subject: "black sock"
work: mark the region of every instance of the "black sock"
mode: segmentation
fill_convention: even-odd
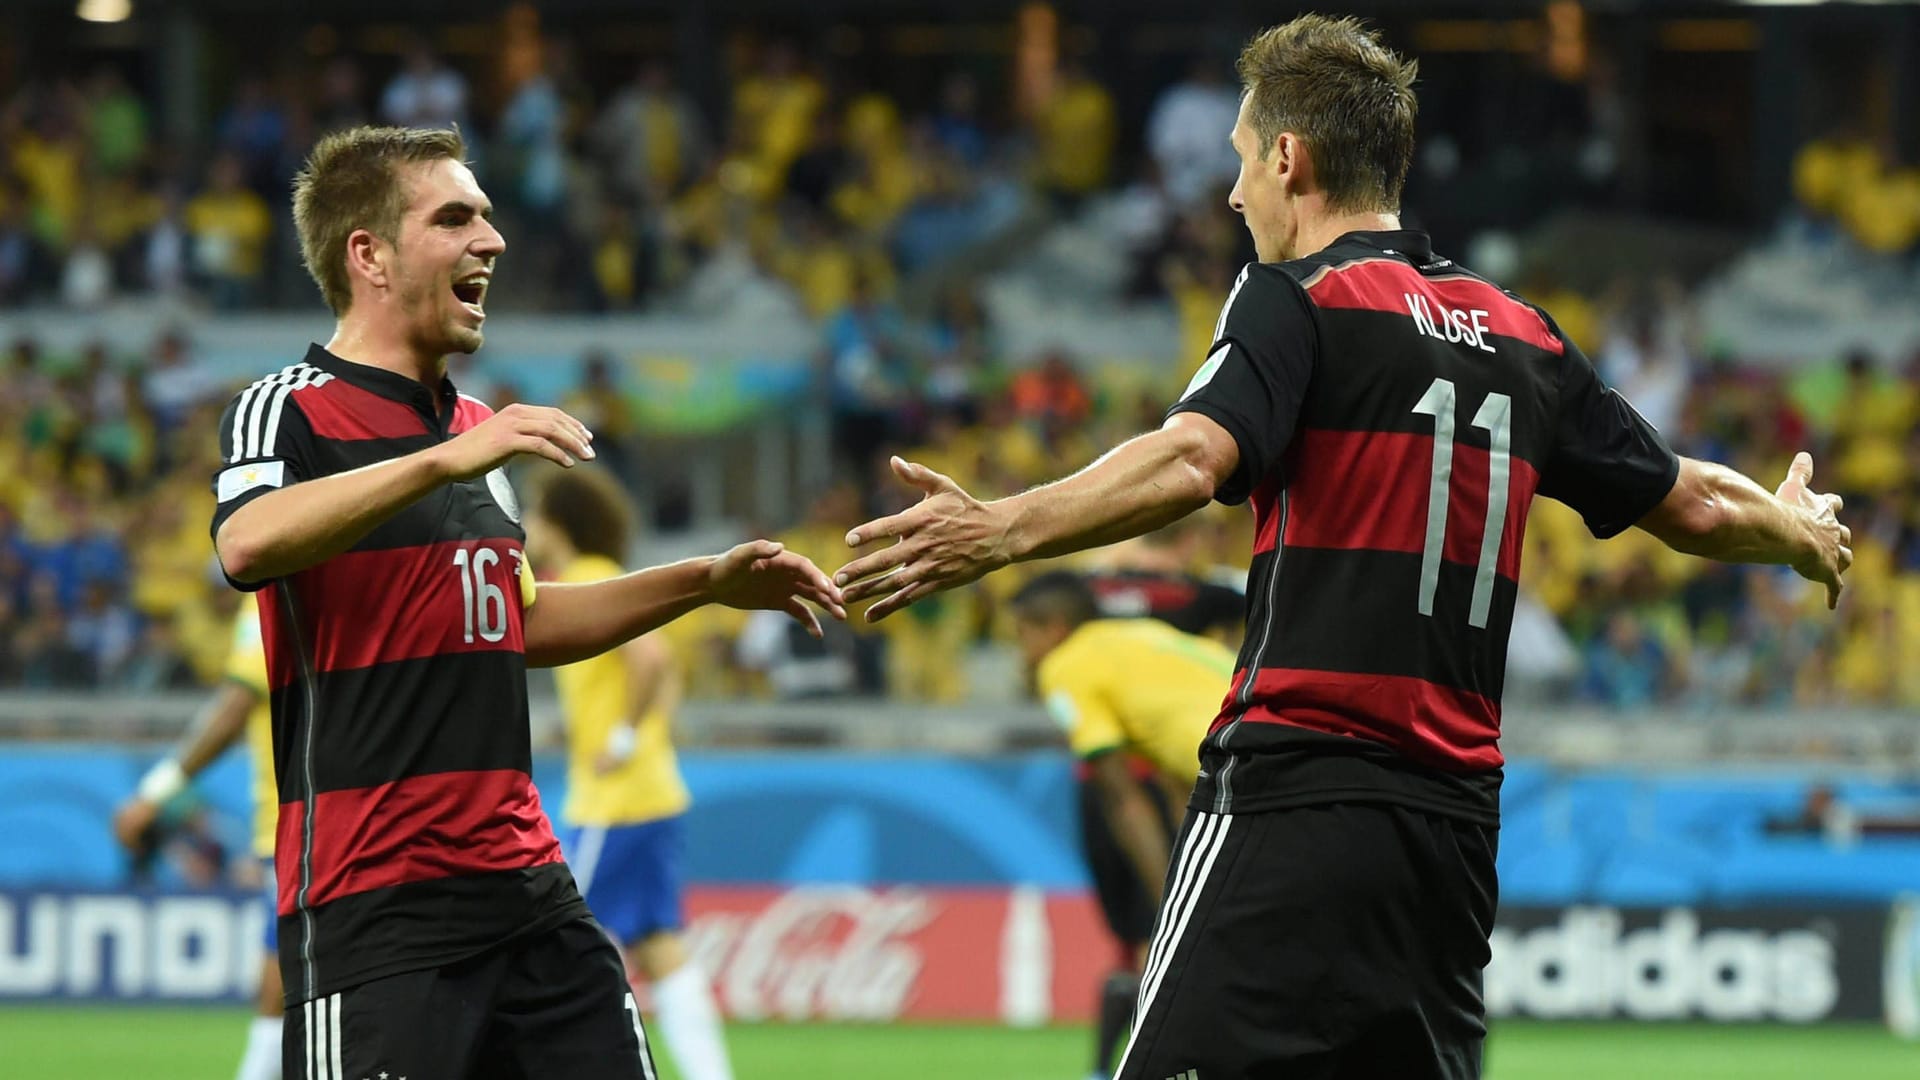
[[[1094,1072],[1103,1075],[1109,1075],[1116,1064],[1115,1059],[1131,1025],[1132,1016],[1139,990],[1140,976],[1132,971],[1118,971],[1108,976],[1102,988],[1100,1003]]]

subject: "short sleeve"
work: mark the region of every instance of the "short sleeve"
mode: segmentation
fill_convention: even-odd
[[[233,639],[224,675],[229,680],[245,687],[264,701],[270,693],[270,684],[262,636],[257,613],[248,602],[235,620]]]
[[[1090,758],[1125,745],[1126,738],[1118,717],[1087,670],[1070,662],[1072,658],[1055,654],[1040,666],[1038,687],[1049,715],[1065,730],[1071,751],[1079,758]]]
[[[212,481],[216,503],[209,534],[216,538],[223,522],[240,508],[276,489],[292,485],[311,476],[314,440],[311,426],[293,399],[290,386],[263,379],[236,396],[222,413],[218,434],[221,464]],[[237,589],[254,592],[267,582],[238,582],[229,575],[227,581]]]
[[[1235,439],[1240,456],[1235,472],[1214,494],[1221,503],[1238,504],[1275,471],[1291,440],[1313,370],[1318,336],[1310,307],[1298,284],[1281,269],[1261,264],[1249,264],[1241,273],[1224,304],[1206,360],[1168,415],[1191,412],[1214,420]]]
[[[1679,459],[1660,432],[1617,392],[1605,386],[1590,361],[1561,334],[1565,347],[1553,449],[1542,473],[1537,493],[1564,503],[1580,513],[1591,533],[1602,540],[1617,535],[1641,520],[1667,496],[1678,477]]]

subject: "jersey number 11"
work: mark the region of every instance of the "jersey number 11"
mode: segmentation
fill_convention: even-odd
[[[1411,411],[1434,418],[1434,437],[1427,520],[1419,585],[1418,608],[1421,615],[1432,616],[1444,546],[1449,511],[1456,424],[1456,390],[1452,381],[1437,377]],[[1497,562],[1508,509],[1511,445],[1511,398],[1506,394],[1490,392],[1471,422],[1490,433],[1489,472],[1484,527],[1468,621],[1474,628],[1485,629],[1489,618]]]

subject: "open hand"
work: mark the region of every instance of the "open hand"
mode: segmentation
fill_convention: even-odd
[[[823,636],[822,628],[808,600],[843,621],[846,615],[842,593],[815,564],[772,540],[755,540],[737,546],[716,558],[709,568],[709,583],[715,600],[730,607],[745,610],[773,610],[786,612],[817,638]]]
[[[906,511],[863,524],[848,533],[847,544],[854,549],[882,538],[895,537],[899,543],[846,564],[834,576],[848,602],[888,593],[867,611],[867,619],[874,623],[925,596],[976,580],[1012,561],[1007,551],[1007,527],[1002,510],[971,496],[949,477],[895,456],[889,461],[896,476],[923,493],[922,501]]]
[[[592,459],[595,455],[591,445],[593,436],[584,424],[558,408],[513,403],[437,448],[445,468],[454,479],[464,480],[483,475],[520,454],[541,456],[564,467],[572,467],[578,459]]]
[[[1811,455],[1803,450],[1794,457],[1785,479],[1776,491],[1776,497],[1801,512],[1815,543],[1814,549],[1792,566],[1802,576],[1827,586],[1829,609],[1835,608],[1844,585],[1842,577],[1853,561],[1850,528],[1838,521],[1837,513],[1845,506],[1840,495],[1828,493],[1822,494],[1811,491],[1813,464]]]

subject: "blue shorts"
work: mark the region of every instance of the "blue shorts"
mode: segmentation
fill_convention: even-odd
[[[683,816],[678,815],[638,824],[607,826],[565,826],[559,831],[562,848],[577,885],[593,915],[619,944],[630,945],[657,933],[681,929],[684,922],[682,904],[685,837]]]
[[[272,858],[263,858],[261,862],[264,880],[262,896],[265,918],[264,922],[263,943],[268,956],[277,956],[277,879]]]

